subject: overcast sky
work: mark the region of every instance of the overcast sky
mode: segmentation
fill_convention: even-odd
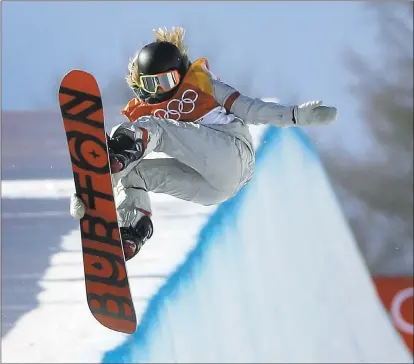
[[[193,59],[204,56],[208,58],[213,72],[225,81],[251,97],[278,97],[282,103],[291,103],[321,98],[325,103],[337,106],[340,111],[340,123],[321,134],[320,139],[323,144],[324,136],[334,137],[343,142],[345,127],[347,139],[360,137],[363,132],[358,121],[357,103],[349,93],[348,86],[353,80],[345,66],[343,55],[347,46],[360,50],[372,57],[375,53],[372,26],[360,3],[354,2],[186,2],[112,2],[108,1],[70,2],[31,2],[3,1],[2,24],[2,110],[57,108],[57,85],[65,73],[72,68],[82,68],[94,74],[103,89],[112,77],[124,77],[128,60],[138,48],[153,40],[152,29],[161,26],[184,26],[187,30],[186,39],[190,47],[190,55]],[[107,95],[105,100],[111,103],[111,95]]]

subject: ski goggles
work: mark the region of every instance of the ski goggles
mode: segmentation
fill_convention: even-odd
[[[174,71],[170,71],[154,75],[144,75],[140,76],[140,83],[139,87],[147,93],[154,94],[160,89],[165,92],[169,91],[178,85],[180,81],[180,75],[177,70],[172,70]]]

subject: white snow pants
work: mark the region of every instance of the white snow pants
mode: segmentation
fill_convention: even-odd
[[[125,170],[113,175],[114,194],[117,207],[120,226],[135,225],[144,212],[151,212],[150,200],[147,192],[164,193],[185,200],[204,205],[213,205],[224,201],[236,194],[247,182],[252,176],[254,172],[254,155],[246,144],[229,133],[216,130],[199,124],[179,122],[169,119],[163,119],[155,117],[142,117],[133,123],[125,122],[113,128],[111,132],[111,136],[130,131],[139,136],[141,128],[147,129],[149,136],[149,142],[144,157],[153,151],[166,153],[171,158],[149,159],[143,159],[128,166]]]

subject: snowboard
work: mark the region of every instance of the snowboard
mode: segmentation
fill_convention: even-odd
[[[72,168],[76,193],[84,202],[86,206],[86,213],[80,221],[80,229],[87,302],[93,316],[103,325],[113,330],[130,334],[135,332],[137,324],[133,301],[131,295],[113,193],[105,127],[103,106],[99,87],[93,75],[81,70],[72,70],[62,78],[59,90],[59,100]]]

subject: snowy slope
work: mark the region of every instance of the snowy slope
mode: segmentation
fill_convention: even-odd
[[[89,312],[85,296],[79,229],[77,228],[61,237],[59,251],[51,257],[48,268],[38,283],[42,289],[37,297],[38,307],[22,316],[4,338],[2,344],[2,354],[4,362],[99,362],[102,352],[123,339],[125,335],[112,332],[100,325]],[[185,257],[185,253],[197,241],[196,236],[212,209],[182,202],[168,197],[155,195],[153,200],[155,232],[150,244],[146,245],[138,256],[128,264],[130,282],[138,317],[141,315],[151,297],[168,277],[171,272]],[[66,186],[60,190],[60,196],[68,196],[73,187],[71,181],[66,181]],[[42,181],[29,181],[30,187],[36,191],[42,191]],[[3,190],[7,191],[7,183],[3,182]],[[8,279],[8,274],[4,271],[4,278]],[[13,217],[6,215],[5,221]],[[33,217],[25,216],[26,220]],[[21,187],[26,184],[21,181]]]
[[[298,131],[270,129],[265,138],[265,144],[258,154],[258,165],[256,178],[240,195],[223,205],[214,213],[201,233],[199,242],[188,258],[152,301],[137,333],[128,338],[127,342],[106,354],[102,362],[154,363],[167,362],[191,363],[198,362],[327,362],[412,362],[412,358],[388,318],[379,300],[366,268],[318,160],[307,141]]]
[[[3,220],[4,228],[3,239],[7,245],[4,256],[7,261],[3,274],[2,328],[6,333],[2,338],[2,358],[4,362],[98,362],[107,350],[123,342],[127,335],[110,331],[97,323],[90,313],[85,298],[82,261],[78,225],[68,214],[68,198],[74,189],[73,180],[45,179],[28,179],[22,180],[2,180]],[[216,207],[200,206],[163,195],[151,194],[153,209],[154,236],[136,257],[127,265],[138,318],[143,314],[149,301],[194,246],[198,239],[198,233]],[[256,147],[264,129],[260,127],[252,127],[252,133]],[[43,273],[39,262],[44,261],[48,268]],[[156,153],[153,157],[163,156]]]
[[[240,195],[217,208],[199,206],[165,196],[152,194],[155,231],[153,238],[127,266],[140,324],[135,335],[129,336],[111,331],[101,326],[90,314],[85,298],[78,225],[68,214],[68,198],[74,189],[72,179],[47,179],[39,175],[27,176],[31,162],[26,162],[24,180],[2,180],[2,243],[3,247],[2,306],[2,360],[9,363],[50,362],[135,362],[139,360],[175,362],[208,360],[217,361],[354,361],[410,362],[410,358],[378,300],[365,268],[317,158],[305,140],[295,131],[269,129],[258,153],[258,169],[254,180]],[[16,148],[16,153],[27,153],[11,159],[17,165],[7,166],[10,176],[19,176],[21,159],[39,151]],[[256,148],[266,128],[253,127]],[[59,158],[52,167],[63,165]]]

